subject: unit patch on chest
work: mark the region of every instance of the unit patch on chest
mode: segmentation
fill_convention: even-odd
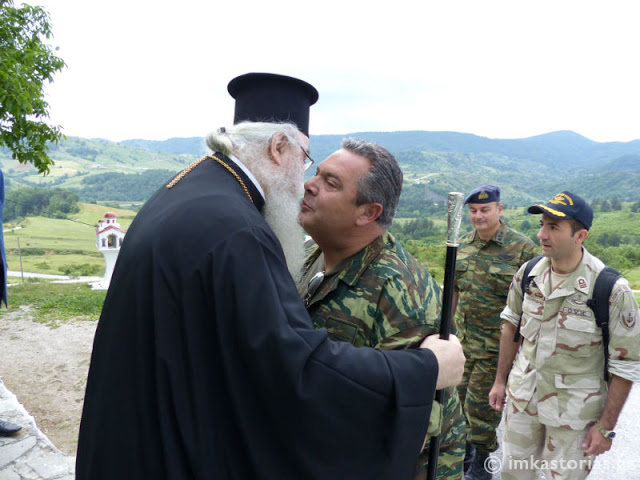
[[[581,307],[585,306],[588,298],[582,295],[578,294],[570,297],[568,300],[569,303],[576,306]]]

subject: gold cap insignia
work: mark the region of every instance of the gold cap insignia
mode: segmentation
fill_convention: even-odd
[[[488,193],[484,190],[481,190],[479,194],[478,195],[478,199],[483,200],[488,198],[489,197]]]
[[[557,195],[551,200],[550,199],[550,203],[556,204],[567,205],[574,205],[573,201],[570,196],[564,193],[561,193]]]

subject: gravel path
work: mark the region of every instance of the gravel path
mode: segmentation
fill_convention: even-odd
[[[4,312],[0,317],[0,376],[6,387],[17,396],[18,400],[35,419],[40,430],[63,452],[70,455],[75,455],[80,417],[94,334],[97,322],[81,321],[73,322],[54,328],[33,322],[27,308],[19,312],[9,313]]]

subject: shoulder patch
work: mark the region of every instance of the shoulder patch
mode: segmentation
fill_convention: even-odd
[[[630,330],[634,328],[637,320],[638,315],[638,311],[634,310],[633,311],[621,312],[621,322],[624,327]]]

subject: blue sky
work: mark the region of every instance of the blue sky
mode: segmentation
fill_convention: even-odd
[[[311,112],[311,134],[339,134],[361,131],[427,130],[464,132],[494,138],[519,138],[560,130],[571,130],[597,141],[627,141],[640,138],[640,38],[635,1],[514,0],[364,1],[219,1],[109,0],[31,0],[50,12],[55,37],[51,42],[68,66],[46,90],[52,122],[63,126],[67,135],[118,141],[131,138],[162,139],[203,135],[232,121],[233,102],[225,90],[229,79],[252,70],[288,74],[309,81],[320,91],[320,99]]]

